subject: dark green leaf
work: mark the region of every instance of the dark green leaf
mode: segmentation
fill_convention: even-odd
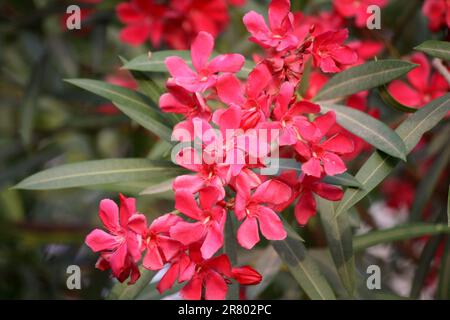
[[[375,151],[372,155],[359,170],[355,177],[362,185],[363,189],[352,189],[350,188],[345,191],[344,196],[336,210],[336,216],[346,211],[363,198],[388,176],[398,162],[398,160],[379,151]],[[426,132],[435,126],[450,110],[450,94],[448,94],[431,102],[413,114],[400,125],[396,130],[397,134],[403,139],[407,152],[411,152],[422,136]]]
[[[350,107],[339,105],[329,105],[323,104],[320,108],[324,111],[334,110],[336,117],[338,123],[347,130],[360,137],[370,144],[374,146],[378,149],[388,154],[406,161],[406,149],[402,140],[395,132],[382,122],[370,116],[365,113]]]
[[[424,52],[432,56],[443,59],[447,61],[450,61],[450,42],[444,41],[433,40],[429,40],[424,42],[418,46],[413,49]]]
[[[334,293],[330,286],[319,270],[313,259],[304,246],[301,239],[295,231],[293,231],[289,225],[285,223],[284,226],[288,234],[286,239],[278,241],[272,241],[272,245],[283,261],[288,266],[289,270],[300,286],[303,289],[310,299],[317,300],[335,300],[336,298]]]
[[[364,64],[350,68],[333,76],[322,88],[314,98],[315,101],[326,101],[344,97],[362,91],[377,87],[381,85],[389,82],[405,74],[415,67],[416,65],[405,61],[391,59],[393,60],[381,60],[368,62]]]
[[[355,263],[353,254],[352,239],[352,232],[348,215],[343,215],[336,217],[334,212],[335,210],[334,203],[316,196],[316,200],[320,214],[320,218],[331,254],[343,286],[345,287],[350,298],[354,297],[356,288],[356,282]]]
[[[87,79],[73,79],[65,81],[110,100],[123,112],[132,119],[144,127],[157,135],[167,141],[171,141],[171,131],[170,127],[163,123],[167,121],[161,116],[159,108],[146,97],[139,93],[132,90],[100,81]]]
[[[443,224],[421,223],[412,223],[383,230],[371,231],[365,234],[360,235],[353,237],[353,245],[354,251],[361,251],[373,246],[383,243],[389,243],[395,241],[407,240],[427,235],[434,235],[444,233],[450,233],[450,228]]]

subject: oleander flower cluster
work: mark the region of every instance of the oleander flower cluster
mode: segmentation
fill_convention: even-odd
[[[286,235],[280,213],[292,204],[296,221],[303,227],[316,212],[315,195],[335,202],[343,197],[342,188],[323,182],[325,177],[344,173],[347,169],[343,157],[353,155],[356,144],[352,135],[337,125],[334,111],[325,112],[311,100],[318,88],[325,82],[329,73],[336,73],[373,56],[381,49],[375,44],[372,51],[359,53],[360,43],[346,44],[348,31],[332,19],[314,19],[290,12],[290,0],[273,0],[269,5],[268,22],[258,13],[251,11],[244,16],[243,21],[250,35],[249,40],[259,45],[264,53],[254,57],[255,65],[250,69],[243,55],[231,53],[218,55],[214,53],[214,35],[204,31],[198,33],[190,47],[190,62],[178,56],[168,57],[165,62],[170,74],[166,84],[167,92],[160,97],[160,107],[163,112],[179,114],[184,118],[173,129],[172,139],[181,142],[173,157],[176,163],[190,172],[175,179],[172,186],[175,197],[175,210],[161,216],[149,224],[145,216],[136,210],[135,199],[120,195],[120,206],[107,199],[101,201],[99,215],[108,233],[97,228],[87,236],[86,243],[93,250],[101,254],[96,266],[102,270],[111,269],[114,276],[121,282],[130,277],[129,284],[133,284],[139,277],[138,263],[151,270],[166,270],[158,285],[158,290],[163,293],[177,282],[184,284],[180,292],[184,299],[222,299],[226,297],[228,285],[234,281],[242,285],[258,284],[262,276],[250,266],[232,266],[229,257],[223,252],[225,223],[230,219],[238,222],[236,240],[242,248],[249,250],[257,246],[261,236],[270,241],[284,240]],[[277,172],[266,173],[274,158],[287,159],[301,167],[301,174],[297,170],[278,168]],[[307,60],[313,63],[310,89],[302,96],[298,93]],[[356,108],[366,109],[363,93],[350,98]],[[245,81],[240,78],[242,74],[249,74]]]

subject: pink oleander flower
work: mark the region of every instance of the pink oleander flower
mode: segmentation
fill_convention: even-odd
[[[375,5],[381,8],[385,7],[388,3],[388,0],[334,0],[333,5],[336,11],[342,16],[346,18],[355,18],[355,25],[360,28],[366,27],[366,22],[369,17],[371,13],[366,11],[370,5]]]
[[[293,170],[286,170],[276,178],[288,185],[292,190],[292,195],[290,199],[283,204],[276,207],[277,210],[282,211],[296,199],[298,199],[293,210],[297,221],[301,226],[306,225],[310,218],[316,214],[316,202],[314,198],[314,194],[331,201],[340,201],[343,195],[343,191],[341,188],[321,182],[320,178],[309,176],[303,173],[299,175]]]
[[[164,40],[169,46],[175,49],[188,49],[196,37],[199,32],[204,31],[210,33],[213,37],[217,37],[228,25],[230,20],[226,0],[170,0],[168,4],[168,12],[166,16],[164,27]]]
[[[315,37],[313,43],[311,52],[313,57],[313,61],[315,66],[320,68],[324,73],[338,72],[343,70],[344,66],[354,64],[358,58],[356,52],[342,43],[348,38],[348,29],[343,29],[338,31],[327,31]]]
[[[279,138],[279,146],[294,145],[299,138],[312,139],[316,132],[316,127],[308,121],[305,114],[312,113],[316,113],[320,112],[320,106],[307,101],[296,101],[294,93],[295,87],[288,82],[282,83],[279,94],[275,102],[275,106],[273,113],[275,120],[262,126],[264,128],[278,129],[280,131]]]
[[[279,51],[284,51],[289,49],[293,49],[300,43],[294,33],[293,25],[294,21],[294,17],[290,10],[290,0],[272,0],[269,6],[269,11],[268,15],[270,28],[267,26],[263,16],[253,11],[251,11],[244,16],[243,20],[247,29],[252,35],[249,39],[265,48],[273,48]]]
[[[159,100],[159,104],[162,111],[168,113],[173,113],[180,114],[184,115],[186,119],[191,119],[195,117],[203,118],[209,120],[211,115],[211,111],[204,98],[200,93],[193,93],[174,83],[169,80],[166,86],[168,92],[161,95]]]
[[[437,72],[432,72],[432,67],[424,53],[416,53],[411,56],[411,61],[419,65],[407,74],[408,84],[400,80],[394,80],[388,85],[388,89],[392,96],[401,103],[415,108],[419,108],[430,102],[432,100],[442,96],[449,91],[449,86],[445,79]]]
[[[238,127],[243,129],[254,128],[260,122],[265,120],[269,113],[270,101],[270,97],[264,93],[272,79],[272,75],[265,64],[258,64],[250,73],[244,87],[241,83],[233,74],[226,74],[220,77],[216,86],[218,95],[221,100],[227,104],[232,105],[238,105],[241,111]],[[225,112],[226,114],[226,109],[219,109],[214,114],[214,122],[220,126],[225,128],[225,123],[230,121],[224,117],[220,120]]]
[[[450,28],[450,0],[425,0],[422,9],[423,14],[428,18],[428,25],[430,30],[434,32],[438,31],[442,28]]]
[[[352,140],[341,134],[337,134],[329,138],[324,140],[326,135],[330,129],[336,122],[336,117],[334,111],[330,111],[316,118],[313,123],[318,130],[314,138],[310,140],[303,139],[298,141],[295,146],[295,149],[304,163],[302,165],[302,171],[306,174],[318,178],[322,176],[323,172],[331,176],[345,172],[346,168],[345,164],[339,155],[349,153],[353,151],[354,147]]]
[[[116,8],[116,12],[119,20],[127,26],[121,30],[120,35],[121,41],[136,46],[142,44],[149,38],[154,47],[158,47],[160,45],[163,34],[163,20],[167,10],[165,6],[153,0],[132,0],[128,2],[119,3]]]
[[[184,49],[188,48],[199,32],[204,31],[216,36],[225,28],[229,21],[226,0],[170,0],[165,3],[157,0],[131,0],[128,2],[119,3],[116,8],[117,17],[125,26],[120,33],[120,40],[134,46],[141,45],[149,39],[153,47],[158,48],[163,42],[173,49]]]
[[[241,54],[226,54],[218,55],[209,62],[208,60],[212,53],[214,46],[214,39],[212,35],[206,32],[200,32],[193,42],[191,48],[191,55],[192,61],[195,71],[190,68],[182,58],[175,56],[166,58],[165,63],[172,77],[173,82],[191,92],[203,92],[212,87],[216,84],[219,72],[223,72],[236,73],[241,69],[246,59]]]
[[[148,228],[146,217],[142,215],[136,215],[134,218],[130,219],[129,228],[138,234],[143,235],[143,247],[147,250],[142,263],[145,268],[152,270],[159,270],[176,255],[179,253],[181,244],[170,237],[170,230],[173,226],[182,221],[181,217],[169,213],[161,216],[154,220]]]
[[[222,198],[220,192],[215,188],[208,187],[201,190],[199,198],[200,207],[192,193],[183,189],[175,191],[175,208],[196,222],[190,222],[180,221],[170,228],[170,236],[185,245],[188,245],[196,242],[200,242],[201,246],[200,250],[203,258],[208,259],[212,257],[223,245],[223,234],[226,218],[226,212],[224,208],[216,203]]]
[[[221,300],[225,299],[228,290],[228,286],[233,278],[241,284],[245,285],[252,284],[256,284],[260,282],[261,276],[255,270],[248,266],[240,268],[232,268],[230,261],[227,255],[223,254],[213,258],[205,260],[195,246],[190,248],[190,257],[192,262],[195,263],[195,271],[192,277],[180,291],[181,296],[185,299],[192,300],[198,300],[203,297],[207,300]]]
[[[143,216],[136,211],[135,198],[130,198],[120,195],[120,211],[116,204],[111,199],[105,199],[100,202],[99,212],[99,216],[108,233],[100,229],[94,229],[86,238],[85,243],[95,252],[100,252],[101,256],[97,264],[98,269],[104,270],[110,267],[115,277],[122,282],[131,275],[130,284],[134,283],[140,276],[136,263],[140,260],[141,256],[142,235],[135,232],[130,228],[130,224],[133,220]]]
[[[273,206],[278,205],[288,200],[291,196],[291,189],[285,184],[276,180],[268,180],[257,187],[252,195],[250,188],[246,182],[238,183],[238,188],[235,205],[235,213],[238,220],[242,222],[237,232],[237,240],[241,246],[247,249],[251,249],[260,241],[258,229],[258,223],[259,228],[266,239],[271,240],[283,240],[286,236],[286,232],[279,217],[269,206]]]

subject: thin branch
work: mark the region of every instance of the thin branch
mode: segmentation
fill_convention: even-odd
[[[437,58],[434,58],[432,62],[432,64],[445,79],[450,86],[450,73],[446,67],[443,63],[441,59]]]

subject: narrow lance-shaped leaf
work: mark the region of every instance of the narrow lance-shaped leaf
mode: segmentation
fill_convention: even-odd
[[[65,81],[110,100],[123,112],[132,119],[150,131],[167,141],[171,141],[171,128],[165,123],[166,121],[160,113],[160,109],[147,98],[141,94],[132,90],[100,81],[87,79],[73,79]]]
[[[159,98],[164,92],[162,88],[150,77],[149,77],[147,73],[141,71],[133,70],[129,70],[138,85],[138,91],[143,94],[147,96],[159,110]],[[166,113],[160,112],[169,125],[173,126],[179,122],[176,115],[172,113]],[[121,57],[122,64],[126,64],[128,61]]]
[[[354,134],[360,137],[378,149],[387,153],[388,154],[406,161],[406,149],[402,140],[399,135],[382,122],[358,110],[345,106],[335,104],[331,105],[324,104],[320,106],[323,111],[328,111],[333,110],[336,114],[337,122],[343,127]]]
[[[335,217],[334,210],[334,203],[319,197],[316,197],[316,201],[319,209],[321,222],[324,229],[328,245],[334,262],[340,278],[343,285],[346,289],[349,297],[353,297],[355,293],[356,285],[355,261],[354,260],[352,244],[352,233],[350,224],[347,215],[342,215],[339,217]]]
[[[78,187],[90,185],[115,183],[131,181],[138,181],[150,178],[156,174],[176,174],[184,171],[182,168],[178,167],[169,161],[160,161],[144,159],[131,158],[129,159],[115,159],[97,160],[68,164],[45,170],[35,174],[25,179],[14,187],[18,189],[32,189],[36,190]]]
[[[373,246],[384,243],[390,243],[394,241],[399,241],[411,239],[427,235],[434,235],[444,233],[450,233],[450,228],[443,224],[419,223],[411,223],[400,226],[381,230],[373,231],[353,237],[353,247],[354,251],[362,251]]]
[[[151,52],[150,54],[141,55],[133,59],[126,63],[123,67],[130,70],[134,70],[150,72],[168,72],[165,63],[165,58],[172,56],[176,56],[180,57],[186,61],[188,65],[192,66],[190,51],[184,50],[166,50],[164,51]],[[252,61],[246,60],[244,65],[241,70],[236,75],[240,77],[245,79],[255,66],[255,65]],[[219,55],[215,52],[212,57]]]
[[[409,217],[411,221],[416,221],[420,220],[421,214],[424,210],[426,205],[430,200],[432,196],[439,179],[446,168],[450,158],[450,147],[445,147],[441,154],[437,158],[432,164],[423,178],[418,185],[416,194]]]
[[[335,300],[336,298],[334,293],[330,286],[319,270],[312,257],[311,257],[303,244],[301,239],[296,232],[292,230],[288,224],[284,222],[284,227],[288,234],[286,239],[278,241],[272,241],[272,245],[289,269],[289,270],[300,286],[303,289],[310,299],[319,300]]]
[[[323,181],[327,183],[336,185],[352,187],[361,187],[361,185],[357,179],[350,174],[346,172],[332,176],[327,176],[323,178]],[[272,160],[272,165],[276,165],[278,168],[278,172],[274,175],[278,175],[282,172],[286,170],[294,170],[300,173],[301,171],[301,163],[293,159],[288,159],[281,158]]]
[[[413,49],[424,52],[434,57],[440,58],[446,60],[446,61],[450,61],[450,42],[434,40],[429,40],[424,42],[418,46]]]
[[[418,299],[422,288],[426,278],[431,266],[431,263],[436,254],[436,250],[437,250],[442,238],[441,236],[434,236],[428,240],[425,246],[422,251],[422,252],[414,277],[410,293],[410,297],[413,299]]]
[[[350,68],[333,76],[322,88],[314,98],[315,101],[324,101],[336,99],[362,91],[377,87],[381,85],[389,82],[405,74],[415,67],[416,65],[405,61],[392,59],[393,60],[381,60],[368,62],[364,64]]]
[[[439,275],[439,282],[437,292],[437,297],[440,299],[450,299],[450,237],[448,237],[446,243],[444,250],[444,254],[441,260]]]
[[[363,189],[346,189],[344,196],[336,210],[336,216],[346,211],[363,198],[388,176],[398,162],[398,160],[380,151],[375,151],[360,169],[355,177],[362,185]],[[396,130],[397,134],[402,138],[405,144],[407,152],[411,152],[422,136],[426,132],[435,126],[450,110],[450,94],[448,94],[431,102],[413,114],[400,125]]]

